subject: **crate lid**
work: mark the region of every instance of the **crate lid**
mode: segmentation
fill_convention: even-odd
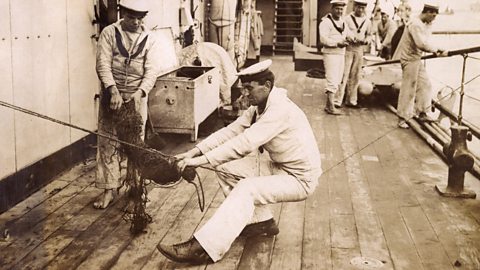
[[[173,69],[174,68],[179,66],[179,63],[177,55],[177,48],[175,44],[173,32],[171,27],[156,27],[151,30],[157,41],[162,52],[159,57],[163,58],[159,61],[160,65],[160,75]]]

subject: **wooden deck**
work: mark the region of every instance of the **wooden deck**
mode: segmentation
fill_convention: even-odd
[[[281,233],[273,238],[238,238],[224,258],[216,264],[194,267],[170,262],[155,249],[157,242],[172,243],[185,240],[212,215],[224,198],[211,171],[200,170],[205,190],[206,212],[200,212],[194,188],[185,182],[171,189],[152,189],[149,194],[148,212],[153,216],[153,223],[149,224],[147,233],[133,238],[129,231],[129,224],[121,219],[122,199],[106,210],[93,210],[92,203],[101,191],[94,187],[94,160],[80,165],[62,175],[38,192],[0,216],[0,226],[8,228],[11,238],[0,242],[0,269],[248,269],[374,269],[367,265],[357,268],[350,263],[353,258],[361,256],[377,259],[385,263],[381,269],[480,269],[480,201],[443,198],[434,191],[434,184],[446,183],[447,166],[413,131],[396,129],[396,116],[382,108],[346,109],[347,115],[337,117],[324,114],[323,80],[307,78],[305,72],[294,72],[291,57],[275,57],[273,68],[277,77],[277,85],[288,89],[291,97],[307,114],[317,137],[325,172],[315,193],[304,202],[278,204],[273,207]],[[174,140],[164,151],[177,154],[192,146],[186,136]],[[480,196],[479,180],[467,175],[466,183]]]

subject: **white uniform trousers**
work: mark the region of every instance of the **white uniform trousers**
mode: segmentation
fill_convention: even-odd
[[[326,82],[325,92],[337,93],[338,89],[342,79],[344,68],[345,58],[345,54],[337,54],[323,53],[323,62],[325,70]]]
[[[103,137],[97,136],[97,157],[96,178],[96,182],[95,184],[97,188],[106,189],[111,189],[118,188],[121,184],[120,180],[121,176],[121,166],[120,164],[124,159],[118,151],[119,143],[115,142]],[[100,102],[98,120],[98,132],[112,137],[117,138],[117,133],[115,129],[115,124],[105,118],[106,114],[110,112],[100,104],[103,102]],[[141,99],[140,112],[143,122],[143,130],[142,139],[144,136],[144,132],[147,116],[147,98],[145,97]],[[104,97],[101,93],[100,101]],[[133,100],[129,102],[134,102]]]
[[[307,190],[307,187],[299,180],[276,166],[264,153],[260,159],[258,152],[241,159],[226,163],[217,167],[217,169],[222,171],[240,176],[240,180],[227,174],[218,173],[221,187],[227,197],[209,221],[194,234],[194,236],[211,258],[215,262],[221,259],[247,224],[268,220],[273,216],[267,204],[291,201],[300,201],[305,199],[314,190]]]
[[[401,118],[407,120],[411,118],[415,114],[423,112],[427,112],[431,105],[432,96],[431,85],[426,72],[425,68],[420,60],[416,61],[408,62],[402,62],[402,82],[400,90],[397,108],[397,115]]]
[[[342,81],[339,88],[335,95],[335,105],[341,105],[343,101],[346,92],[346,103],[353,105],[357,105],[358,95],[358,86],[361,73],[362,69],[363,59],[363,46],[351,50],[347,48],[345,55],[345,63]]]

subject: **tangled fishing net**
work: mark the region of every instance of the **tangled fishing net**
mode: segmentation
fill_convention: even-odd
[[[182,177],[189,182],[195,180],[196,172],[194,168],[188,167],[181,173],[176,169],[176,161],[174,157],[166,155],[148,146],[142,139],[142,129],[143,123],[141,115],[134,109],[134,102],[127,102],[118,110],[110,111],[109,115],[111,123],[115,123],[118,139],[129,144],[123,144],[116,150],[126,155],[128,159],[126,176],[123,185],[127,187],[128,196],[133,208],[125,210],[123,217],[126,220],[131,222],[130,231],[135,235],[145,231],[146,225],[152,221],[152,217],[146,212],[147,194],[146,179],[151,180],[160,185],[168,185],[180,181]]]

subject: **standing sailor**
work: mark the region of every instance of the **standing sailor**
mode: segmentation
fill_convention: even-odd
[[[322,18],[319,27],[320,42],[323,46],[321,50],[323,54],[323,62],[325,70],[326,82],[325,90],[327,95],[327,100],[325,110],[328,114],[337,115],[342,113],[334,107],[334,97],[339,88],[341,82],[344,69],[345,57],[345,48],[348,44],[346,40],[347,32],[345,24],[342,18],[343,12],[346,4],[346,0],[331,0],[331,12]]]
[[[143,19],[148,12],[148,3],[144,0],[120,0],[120,11],[124,18],[104,28],[100,35],[98,43],[96,68],[98,76],[102,84],[102,91],[100,95],[100,103],[98,125],[98,132],[115,137],[117,133],[115,129],[116,124],[112,120],[112,115],[128,102],[134,102],[136,111],[141,114],[145,127],[147,112],[147,94],[153,87],[158,74],[158,50],[154,39],[145,28],[143,24]],[[102,137],[98,137],[96,187],[104,190],[103,195],[94,204],[94,208],[105,209],[114,199],[115,190],[120,186],[120,163],[122,159],[118,151],[119,144]]]
[[[381,22],[377,25],[377,29],[376,33],[378,38],[377,39],[379,42],[378,46],[379,56],[386,60],[390,60],[393,53],[392,50],[392,38],[395,33],[397,29],[397,25],[391,18],[390,14],[386,9],[382,9],[381,14]]]
[[[351,107],[357,107],[358,85],[362,69],[364,50],[364,45],[368,44],[368,37],[370,36],[371,28],[370,20],[365,16],[365,9],[367,5],[367,0],[354,0],[353,12],[343,18],[347,27],[347,36],[346,38],[349,44],[346,48],[345,57],[345,63],[342,82],[335,96],[335,105],[341,108],[346,91],[346,98],[345,105]]]
[[[424,121],[433,121],[428,117],[427,112],[431,105],[432,97],[432,87],[423,63],[421,61],[421,57],[424,52],[429,52],[437,54],[441,56],[447,56],[449,52],[435,47],[428,40],[431,33],[431,25],[437,15],[440,7],[434,3],[426,2],[419,17],[413,18],[407,23],[397,48],[392,59],[400,59],[402,70],[402,82],[400,90],[397,108],[397,114],[399,118],[398,126],[402,128],[408,128],[407,120],[418,114],[419,120]]]

